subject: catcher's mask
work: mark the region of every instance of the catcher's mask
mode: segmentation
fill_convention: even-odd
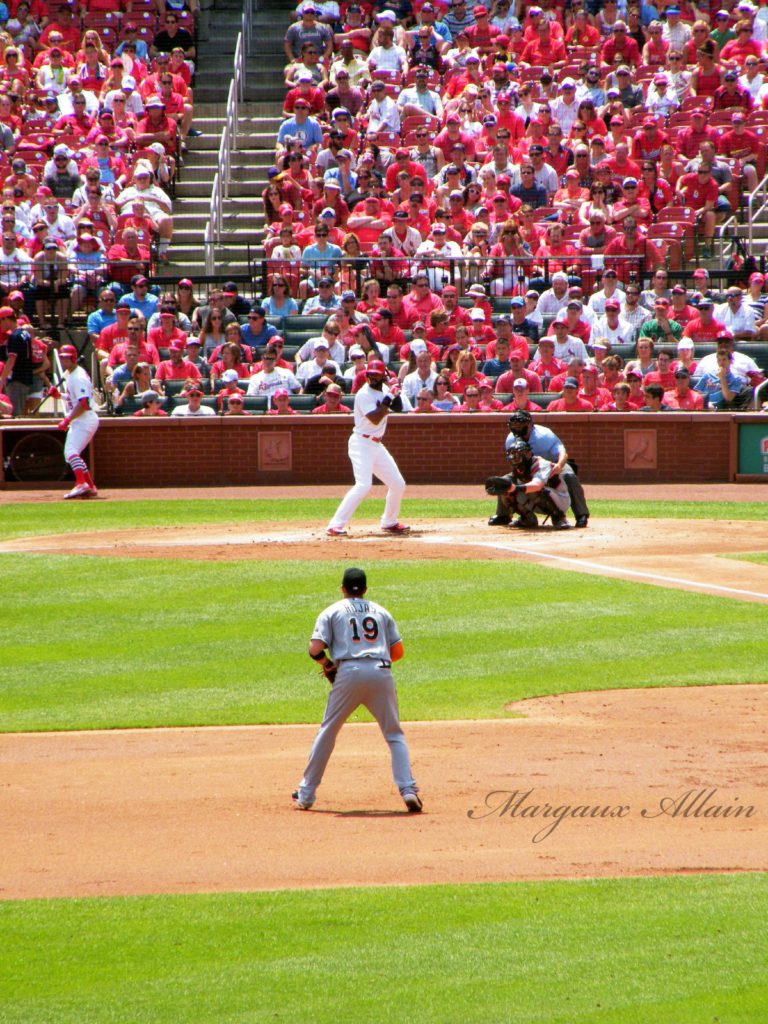
[[[532,451],[529,445],[521,439],[516,438],[510,447],[507,452],[507,459],[514,467],[525,465],[531,461],[532,457]]]
[[[525,432],[527,428],[533,421],[530,413],[523,410],[517,410],[508,417],[508,426],[510,431],[517,434],[521,434]]]

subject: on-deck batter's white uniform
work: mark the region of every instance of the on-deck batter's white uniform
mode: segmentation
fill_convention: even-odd
[[[64,400],[67,417],[70,417],[83,398],[87,400],[90,409],[70,422],[66,436],[64,451],[65,458],[68,462],[71,456],[79,456],[87,446],[99,427],[99,419],[93,408],[93,385],[87,372],[81,366],[75,366],[64,373],[66,378]]]
[[[387,423],[387,415],[379,423],[373,424],[368,417],[391,392],[384,383],[379,391],[366,383],[356,394],[354,406],[354,427],[348,443],[348,451],[356,483],[346,494],[329,524],[329,529],[344,529],[359,505],[370,491],[375,474],[388,488],[384,512],[381,521],[381,526],[386,529],[398,523],[401,503],[405,488],[405,481],[394,459],[383,444]]]

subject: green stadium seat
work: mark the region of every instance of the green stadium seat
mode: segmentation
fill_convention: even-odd
[[[246,396],[244,400],[243,405],[245,410],[254,414],[265,414],[267,411],[267,397],[259,395],[261,396]]]
[[[304,413],[310,413],[313,408],[318,404],[318,396],[310,394],[303,394],[299,395],[292,395],[289,399],[289,403],[290,407],[299,412]]]

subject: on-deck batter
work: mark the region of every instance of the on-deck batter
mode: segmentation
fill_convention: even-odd
[[[81,454],[90,442],[99,427],[99,419],[92,407],[93,399],[93,388],[91,380],[86,371],[77,364],[78,353],[74,345],[66,344],[59,349],[59,355],[65,374],[65,388],[64,397],[66,416],[58,425],[59,430],[67,431],[64,454],[75,475],[76,485],[64,497],[68,499],[96,497],[97,490]]]
[[[366,369],[367,382],[356,394],[354,408],[354,427],[348,443],[348,451],[356,483],[346,494],[330,522],[326,531],[329,537],[345,536],[347,523],[371,489],[374,474],[388,487],[384,512],[381,520],[382,530],[393,535],[405,535],[411,529],[398,521],[405,481],[394,459],[383,444],[387,416],[391,410],[398,411],[402,406],[398,391],[384,385],[386,369],[381,361],[373,360]]]
[[[312,747],[302,781],[292,796],[295,806],[302,811],[311,808],[341,727],[360,705],[365,706],[375,718],[390,748],[393,778],[410,813],[422,811],[422,804],[412,772],[407,744],[400,725],[396,691],[390,664],[403,657],[404,651],[399,631],[390,613],[380,605],[365,598],[367,583],[365,571],[350,567],[344,573],[341,587],[344,598],[323,610],[318,617],[309,646],[309,655],[326,669],[336,665],[336,673],[322,722]],[[330,657],[324,652],[327,646]]]

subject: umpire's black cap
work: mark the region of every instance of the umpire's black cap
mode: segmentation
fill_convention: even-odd
[[[367,580],[365,572],[361,569],[352,567],[345,570],[342,581],[342,585],[347,592],[352,595],[359,595],[365,592],[367,588]]]

